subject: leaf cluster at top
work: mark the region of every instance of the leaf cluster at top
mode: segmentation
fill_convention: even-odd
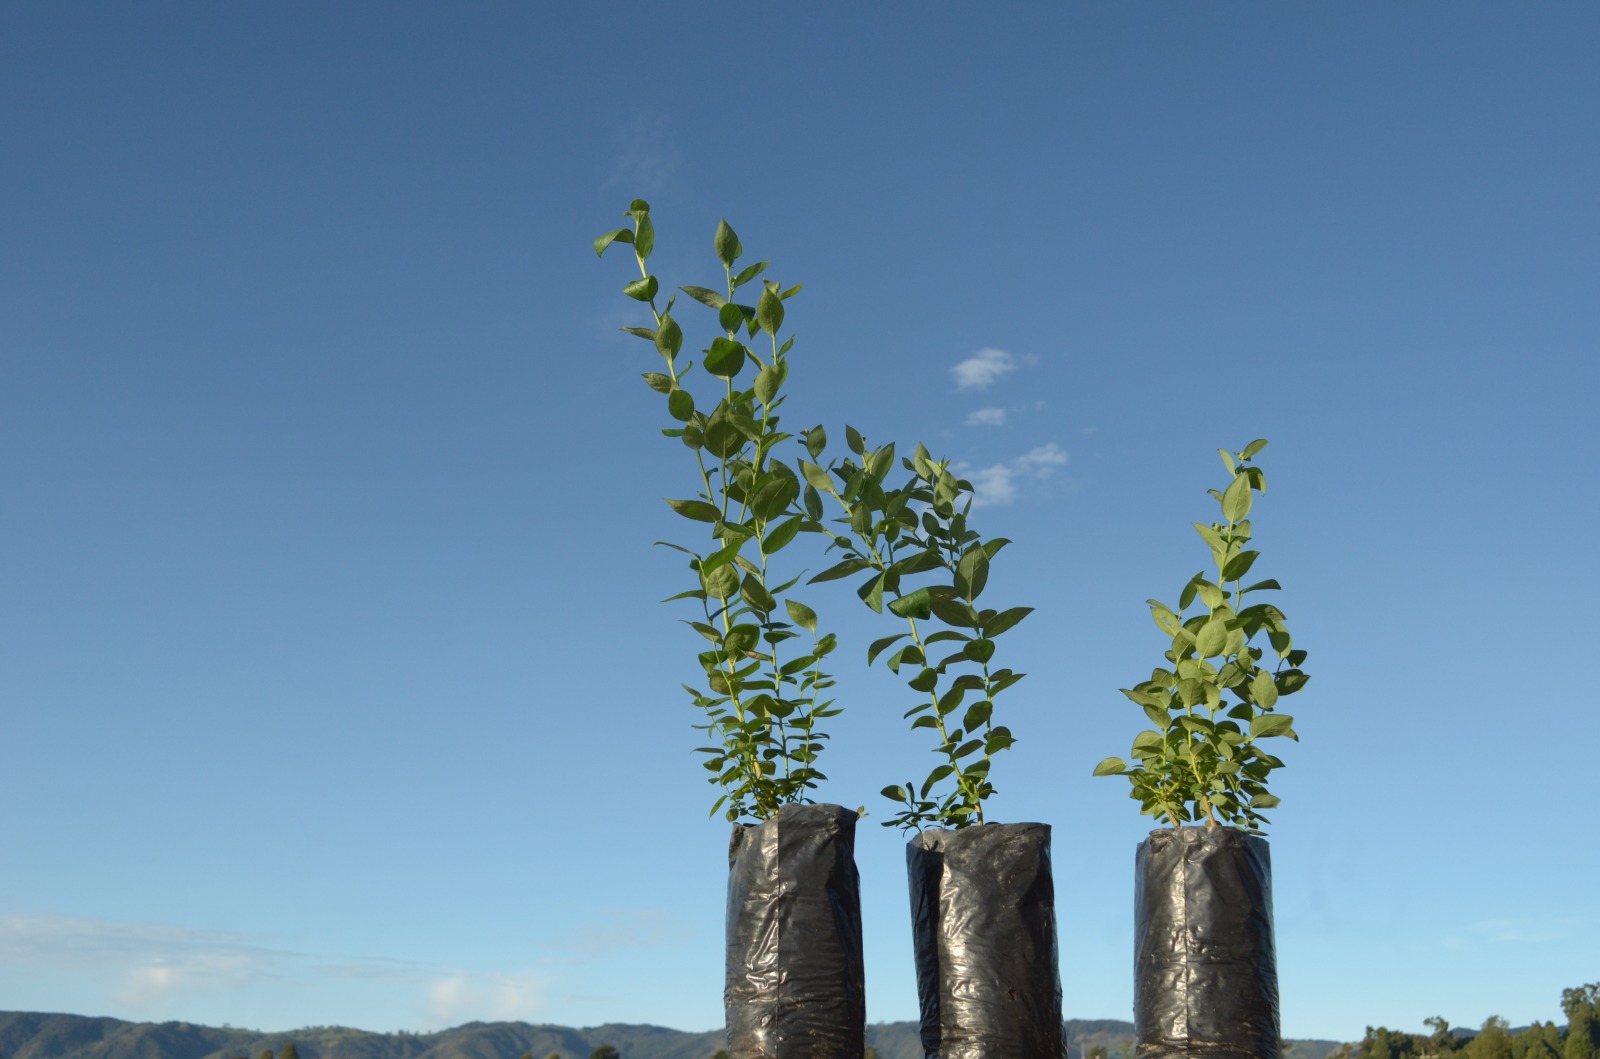
[[[896,463],[894,443],[870,450],[858,430],[846,427],[848,455],[824,465],[800,461],[808,485],[803,500],[813,518],[821,519],[825,494],[843,511],[827,532],[844,558],[811,580],[817,582],[867,574],[857,585],[856,594],[870,609],[903,619],[907,630],[875,640],[868,649],[869,664],[883,654],[889,670],[904,677],[919,701],[904,713],[915,729],[932,729],[937,739],[933,752],[942,759],[921,782],[885,787],[882,794],[904,807],[884,825],[916,829],[931,824],[957,828],[984,823],[983,802],[996,792],[989,778],[994,755],[1016,742],[1008,727],[993,723],[995,699],[1025,675],[992,665],[998,637],[1032,613],[1026,606],[998,610],[979,606],[993,560],[1010,541],[1000,537],[985,541],[969,525],[973,488],[919,444],[911,457],[899,459],[906,476],[898,485],[887,480]],[[813,461],[821,458],[828,441],[820,425],[803,433]]]
[[[885,661],[923,700],[906,712],[915,727],[935,730],[940,761],[922,782],[883,790],[904,808],[887,826],[918,827],[931,823],[960,827],[983,822],[983,801],[995,792],[988,778],[993,756],[1015,742],[1008,728],[993,723],[994,699],[1024,676],[992,665],[996,638],[1026,617],[1031,608],[988,609],[978,606],[992,561],[1008,541],[982,539],[968,524],[973,488],[921,447],[899,463],[910,475],[896,486],[887,481],[896,464],[893,443],[870,451],[854,426],[844,428],[849,455],[825,461],[827,434],[821,425],[802,432],[806,456],[786,463],[779,416],[793,335],[779,343],[787,301],[801,289],[763,280],[754,305],[740,301],[740,291],[764,276],[767,261],[734,270],[744,248],[725,219],[717,228],[712,245],[725,274],[722,290],[686,285],[678,290],[716,313],[721,332],[702,352],[701,367],[722,383],[714,398],[696,398],[689,385],[693,364],[680,359],[685,334],[672,313],[676,295],[659,308],[660,281],[647,268],[656,237],[648,203],[635,199],[627,212],[634,226],[605,233],[593,245],[600,256],[613,244],[631,245],[640,275],[622,293],[649,306],[655,326],[622,329],[652,343],[666,370],[644,374],[646,385],[664,397],[673,425],[662,432],[681,441],[695,457],[696,495],[666,501],[677,514],[708,527],[709,541],[698,546],[666,545],[687,554],[696,583],[668,600],[694,600],[702,606],[702,619],[688,622],[711,646],[697,655],[704,680],[685,686],[717,744],[700,748],[713,782],[725,790],[711,810],[725,809],[727,819],[767,819],[782,805],[801,800],[825,777],[814,765],[828,737],[816,723],[841,712],[825,694],[835,685],[820,663],[836,646],[834,635],[818,633],[816,613],[791,595],[799,575],[781,581],[771,560],[802,533],[821,534],[846,557],[809,581],[816,584],[867,572],[856,593],[869,608],[905,620],[908,630],[879,640],[868,649],[869,663],[906,638]],[[810,635],[810,644],[788,654],[799,629]],[[827,522],[824,496],[843,513]],[[746,343],[767,335],[764,354]]]
[[[802,487],[796,471],[773,453],[791,435],[781,431],[779,415],[793,337],[778,342],[785,315],[783,302],[801,290],[763,280],[753,306],[738,300],[741,290],[763,276],[767,261],[733,270],[744,249],[726,220],[718,226],[713,245],[724,272],[723,291],[690,285],[679,290],[716,312],[721,332],[702,353],[702,369],[717,380],[714,393],[697,400],[689,385],[693,362],[680,359],[685,333],[672,315],[676,294],[658,308],[659,280],[647,270],[656,235],[647,202],[635,199],[627,212],[634,226],[606,233],[594,242],[598,255],[614,244],[631,244],[641,277],[623,287],[624,295],[649,305],[655,327],[623,329],[654,344],[666,370],[644,373],[645,384],[664,397],[667,414],[676,424],[661,433],[680,440],[694,461],[695,496],[665,501],[679,516],[705,526],[707,535],[698,547],[662,543],[688,555],[693,585],[668,599],[697,601],[702,616],[687,622],[709,645],[696,655],[703,679],[684,688],[704,716],[713,744],[700,748],[711,782],[724,790],[711,809],[730,819],[768,819],[783,805],[802,800],[826,776],[815,767],[828,736],[817,723],[841,712],[826,695],[834,684],[821,662],[835,648],[835,636],[819,632],[816,612],[791,594],[799,573],[780,581],[773,561],[807,526],[795,503]],[[746,343],[765,335],[765,354]]]
[[[1259,438],[1237,453],[1219,450],[1232,479],[1225,489],[1208,491],[1220,505],[1222,521],[1193,526],[1208,548],[1217,572],[1212,579],[1201,570],[1183,587],[1176,610],[1154,599],[1148,601],[1155,623],[1170,640],[1164,665],[1154,669],[1149,679],[1122,693],[1141,707],[1155,726],[1134,738],[1131,764],[1118,757],[1105,758],[1094,770],[1096,775],[1126,775],[1142,813],[1176,826],[1189,821],[1231,824],[1256,834],[1268,819],[1260,813],[1279,804],[1266,788],[1269,774],[1283,762],[1263,749],[1258,741],[1279,736],[1298,740],[1291,716],[1276,711],[1282,699],[1301,690],[1309,678],[1301,667],[1308,653],[1294,647],[1284,613],[1271,603],[1246,601],[1253,594],[1281,589],[1276,580],[1264,579],[1245,585],[1260,552],[1246,547],[1251,541],[1250,514],[1255,493],[1266,491],[1265,474],[1250,461],[1268,444]],[[1273,655],[1272,669],[1262,665],[1267,652],[1254,641],[1264,632]],[[1202,606],[1189,617],[1182,616],[1197,599]]]

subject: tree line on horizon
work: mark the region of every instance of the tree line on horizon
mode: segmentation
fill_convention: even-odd
[[[1561,1006],[1568,1023],[1563,1029],[1552,1021],[1538,1022],[1513,1032],[1506,1019],[1492,1014],[1475,1034],[1465,1036],[1439,1015],[1423,1020],[1431,1032],[1424,1035],[1368,1026],[1360,1043],[1340,1045],[1328,1059],[1600,1059],[1600,983],[1592,983],[1562,990]]]

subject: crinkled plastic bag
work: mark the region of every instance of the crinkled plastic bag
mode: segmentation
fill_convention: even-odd
[[[854,857],[856,814],[837,805],[789,805],[761,824],[735,826],[730,844],[726,936],[725,1002],[730,1059],[862,1059],[865,1045],[865,997],[859,883]]]
[[[1060,1059],[1065,1056],[1049,825],[1022,822],[920,832],[908,845],[907,854],[923,1045],[927,1059]]]
[[[1184,827],[1154,831],[1137,849],[1135,903],[1135,1025],[1138,1059],[1280,1059],[1280,1030],[1271,889],[1270,848],[1264,839],[1229,827]]]

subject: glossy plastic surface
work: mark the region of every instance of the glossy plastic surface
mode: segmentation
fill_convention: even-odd
[[[1023,822],[921,832],[908,844],[907,853],[924,1053],[930,1059],[1058,1059],[1065,1056],[1049,825]]]
[[[1270,849],[1265,839],[1228,827],[1185,827],[1154,831],[1137,849],[1135,902],[1135,1027],[1138,1059],[1280,1059],[1278,992],[1272,910]]]
[[[837,805],[789,805],[761,825],[735,825],[730,845],[726,935],[725,1008],[730,1059],[861,1059],[864,1053],[865,1011],[859,879],[854,860],[856,814]]]

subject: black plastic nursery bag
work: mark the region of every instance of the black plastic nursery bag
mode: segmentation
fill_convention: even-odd
[[[1058,1059],[1065,1056],[1049,825],[1035,823],[981,825],[964,829],[922,831],[908,844],[907,853],[923,1049],[927,1059]]]
[[[730,1059],[861,1059],[864,1052],[865,1008],[859,880],[854,860],[856,814],[838,805],[793,805],[783,807],[773,818],[757,825],[736,825],[731,838],[727,910],[725,1002]]]
[[[1154,831],[1137,849],[1135,903],[1135,1025],[1138,1059],[1280,1059],[1278,993],[1272,911],[1270,849],[1265,839],[1229,827],[1186,827]]]

